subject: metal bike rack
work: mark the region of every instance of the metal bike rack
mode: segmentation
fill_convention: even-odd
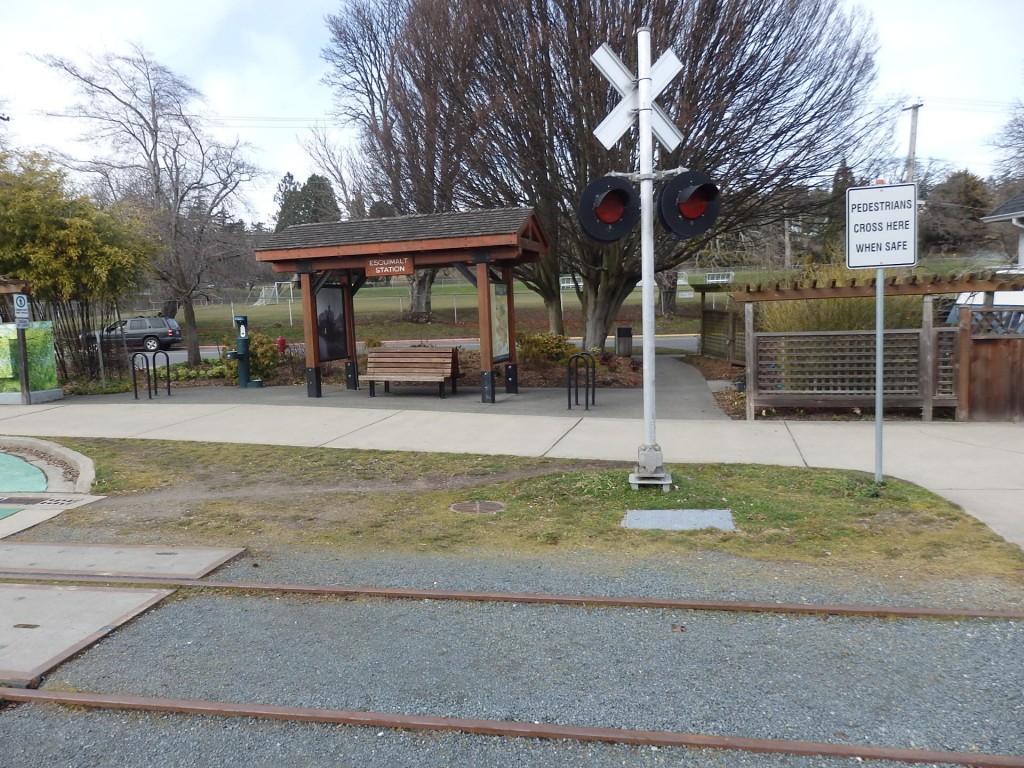
[[[171,395],[169,354],[163,350],[159,350],[152,353],[152,359],[144,352],[137,352],[133,353],[131,360],[133,390],[135,399],[139,399],[137,374],[139,370],[145,370],[146,378],[146,388],[148,400],[159,395],[159,383],[157,369],[157,359],[159,354],[163,356],[164,369],[167,397]],[[143,366],[137,363],[141,359]]]
[[[568,409],[571,410],[573,406],[573,393],[575,389],[575,403],[579,406],[579,391],[580,367],[584,367],[584,406],[587,411],[591,404],[596,404],[596,364],[594,356],[586,351],[573,355],[567,362],[567,393]]]

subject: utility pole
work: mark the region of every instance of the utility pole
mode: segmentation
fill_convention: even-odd
[[[901,111],[911,111],[911,124],[910,139],[906,169],[906,176],[905,181],[909,183],[913,182],[915,177],[915,166],[916,144],[918,117],[918,111],[923,105],[922,101],[908,106]]]

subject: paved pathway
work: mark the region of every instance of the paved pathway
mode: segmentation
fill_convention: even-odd
[[[568,409],[565,389],[526,390],[517,395],[496,394],[496,404],[481,404],[477,390],[464,387],[456,397],[437,398],[434,387],[395,386],[390,394],[370,399],[366,390],[354,391],[325,387],[322,399],[307,398],[303,387],[254,389],[211,387],[174,390],[172,396],[136,400],[130,395],[80,397],[34,406],[0,406],[0,434],[63,437],[124,437],[355,448],[588,458],[634,462],[644,437],[642,390],[598,390],[596,405],[585,411],[582,405]],[[709,389],[695,369],[664,355],[657,361],[657,438],[667,463],[743,462],[874,471],[874,422],[731,421],[720,412]],[[1009,540],[1024,547],[1024,424],[889,422],[884,429],[884,472],[923,486],[955,502]]]

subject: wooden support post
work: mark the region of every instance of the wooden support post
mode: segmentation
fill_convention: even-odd
[[[486,255],[478,257],[476,265],[480,335],[481,402],[494,403],[493,358],[493,338],[489,267]]]
[[[305,346],[305,357],[307,396],[317,398],[322,397],[322,382],[321,377],[315,295],[313,289],[313,273],[302,273],[300,277],[300,281],[303,311],[303,326]]]
[[[957,405],[955,417],[957,421],[969,421],[970,409],[970,372],[972,311],[970,306],[961,305],[958,310],[958,331],[955,349],[956,368],[955,373]]]
[[[754,397],[757,387],[757,350],[754,326],[754,302],[745,302],[744,307],[745,353],[745,375],[746,387],[745,396],[746,410],[746,419],[750,421],[754,420]]]
[[[923,301],[922,314],[922,323],[919,340],[919,393],[922,398],[922,420],[926,422],[933,420],[933,404],[935,385],[936,356],[935,351],[936,341],[933,326],[933,317],[934,309],[932,296],[925,296]]]
[[[359,389],[358,366],[358,356],[356,342],[354,314],[354,290],[350,276],[346,280],[343,291],[343,297],[345,317],[346,350],[348,357],[346,364],[346,389],[351,390]]]

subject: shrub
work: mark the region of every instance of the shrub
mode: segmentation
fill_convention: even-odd
[[[875,326],[875,298],[837,298],[807,300],[762,302],[758,308],[758,328],[766,332],[855,331],[872,330]],[[890,328],[919,327],[921,320],[922,301],[920,296],[891,296],[884,299],[885,327]],[[801,274],[800,281],[807,284],[816,279],[820,286],[834,280],[840,285],[853,278],[860,280],[867,277],[862,270],[852,271],[840,265],[812,265]]]
[[[170,377],[172,381],[178,382],[200,380],[208,380],[225,379],[228,375],[227,365],[222,361],[203,360],[200,365],[193,367],[185,363],[176,363],[170,366]]]
[[[518,336],[517,341],[518,358],[522,364],[560,362],[564,361],[580,350],[566,337],[546,332],[531,334],[522,334]]]

